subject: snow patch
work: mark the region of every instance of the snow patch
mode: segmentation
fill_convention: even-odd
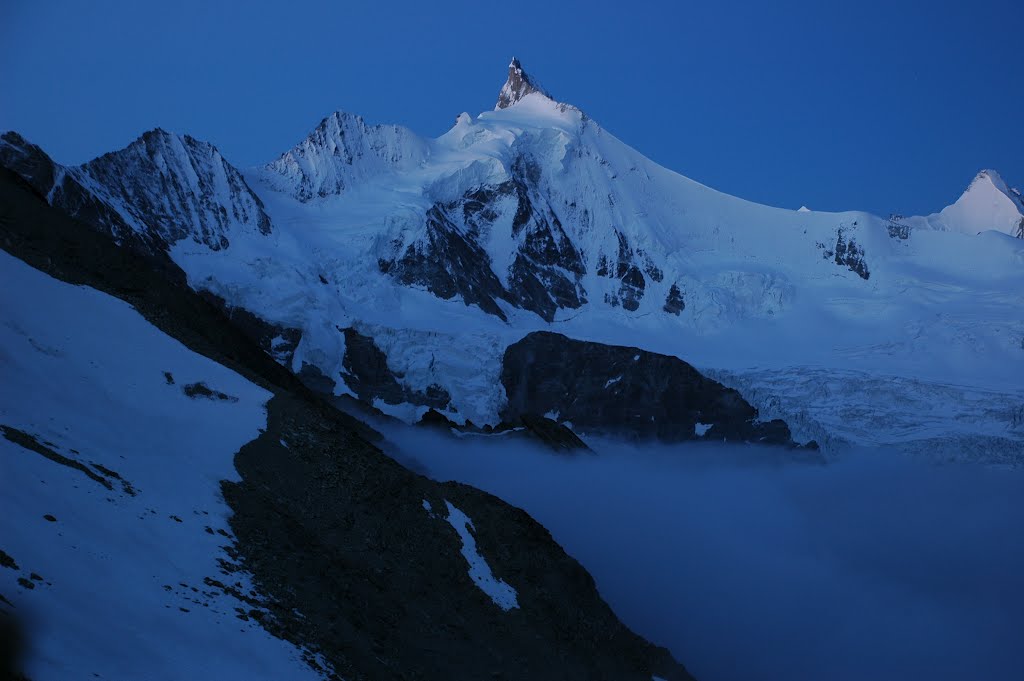
[[[476,585],[497,605],[503,610],[507,611],[513,608],[518,608],[517,593],[515,589],[503,581],[494,577],[484,557],[478,552],[475,539],[472,533],[473,525],[471,520],[461,511],[446,500],[448,511],[447,520],[460,536],[462,543],[461,551],[469,564],[469,575]]]

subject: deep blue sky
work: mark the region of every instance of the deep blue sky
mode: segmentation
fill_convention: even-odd
[[[16,129],[64,163],[80,162],[125,145],[144,130],[158,126],[211,141],[237,166],[268,161],[294,144],[324,116],[337,108],[359,113],[372,122],[397,122],[431,137],[445,132],[459,112],[491,109],[513,53],[559,99],[580,106],[612,133],[666,166],[726,192],[777,206],[929,213],[954,200],[980,168],[996,167],[1011,184],[1024,184],[1023,2],[1002,1],[917,2],[865,0],[838,2],[568,2],[521,0],[510,2],[308,2],[297,0],[243,3],[208,1],[138,2],[3,0],[0,4],[0,129]]]

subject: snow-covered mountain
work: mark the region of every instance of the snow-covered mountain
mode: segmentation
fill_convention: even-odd
[[[983,231],[992,230],[1017,235],[1024,224],[1024,199],[1018,189],[1008,187],[999,174],[993,170],[981,170],[964,193],[956,202],[936,214],[926,217],[927,222],[937,228],[963,232],[969,234],[977,234]]]
[[[11,171],[0,168],[0,265],[5,285],[0,293],[0,509],[0,677],[42,681],[84,678],[177,680],[208,677],[225,679],[568,678],[690,681],[691,677],[669,654],[628,630],[602,599],[591,576],[527,514],[464,484],[434,482],[401,466],[368,441],[381,435],[326,404],[256,346],[214,305],[152,267],[150,262],[53,208]],[[25,659],[12,670],[12,616],[26,633]]]
[[[500,378],[505,349],[532,331],[547,330],[594,342],[636,347],[684,359],[738,389],[761,410],[761,418],[784,418],[799,439],[831,443],[872,441],[921,449],[956,438],[968,455],[1024,457],[1024,420],[1014,415],[1024,402],[1024,324],[1014,312],[1024,304],[1024,242],[1011,237],[1024,212],[1021,199],[991,171],[982,172],[955,204],[931,216],[885,219],[863,212],[833,213],[772,208],[729,196],[659,166],[615,137],[577,108],[555,100],[514,60],[494,111],[460,115],[450,131],[433,140],[396,126],[371,126],[352,114],[333,113],[291,151],[266,165],[241,171],[237,193],[175,179],[237,219],[205,224],[179,200],[173,209],[188,227],[174,232],[136,195],[161,196],[166,170],[158,163],[116,162],[143,186],[127,191],[112,175],[79,169],[74,176],[91,198],[121,215],[130,229],[162,239],[192,285],[258,316],[272,329],[263,340],[279,360],[338,395],[354,393],[345,334],[367,338],[387,360],[379,369],[404,388],[368,401],[388,412],[414,421],[443,394],[443,411],[452,421],[497,424],[507,399]],[[27,156],[8,141],[2,161],[26,174]],[[966,411],[983,392],[992,409]],[[130,148],[102,158],[135,157]],[[843,378],[819,383],[820,373]]]
[[[429,153],[429,145],[409,130],[398,126],[368,126],[361,117],[341,112],[336,112],[323,120],[308,137],[278,159],[264,166],[261,178],[267,185],[291,194],[301,201],[341,194],[351,185],[357,185],[375,176],[416,167],[425,160]]]
[[[229,232],[267,234],[271,231],[271,223],[258,196],[251,190],[237,169],[225,160],[214,146],[185,135],[179,137],[158,128],[144,134],[123,150],[109,153],[80,166],[66,167],[53,162],[38,146],[29,143],[16,133],[9,132],[0,137],[0,163],[19,172],[53,205],[111,234],[118,240],[141,239],[155,250],[188,238],[213,250],[227,248]]]

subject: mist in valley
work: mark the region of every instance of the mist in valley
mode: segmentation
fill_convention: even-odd
[[[666,646],[702,681],[801,679],[1018,679],[1024,660],[1024,472],[970,465],[940,465],[878,450],[849,450],[822,461],[795,452],[750,446],[699,444],[665,446],[587,439],[594,452],[560,456],[518,437],[455,436],[440,432],[394,425],[385,427],[387,451],[401,462],[438,480],[457,480],[482,488],[529,512],[550,530],[557,541],[592,573],[603,596],[627,625],[654,642]]]

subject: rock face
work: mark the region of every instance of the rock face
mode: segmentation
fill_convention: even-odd
[[[0,140],[0,162],[26,178],[53,205],[122,242],[137,241],[154,253],[187,237],[216,251],[228,246],[230,233],[239,229],[267,235],[273,227],[261,200],[250,188],[238,170],[225,160],[214,146],[187,136],[177,136],[156,128],[146,133],[124,149],[106,154],[81,166],[66,167],[56,164],[38,147],[29,143],[15,133],[6,133]]]
[[[27,180],[38,193],[54,206],[79,219],[94,228],[113,237],[117,243],[137,252],[152,255],[165,253],[167,243],[155,232],[141,231],[132,226],[120,212],[91,188],[87,188],[88,180],[81,171],[64,167],[54,162],[40,147],[30,143],[15,132],[7,132],[0,139],[0,164],[14,171]]]
[[[42,195],[48,194],[56,182],[56,176],[60,169],[40,147],[29,142],[16,132],[9,131],[0,136],[0,164],[12,170],[21,176]]]
[[[237,169],[227,162],[213,145],[187,136],[176,136],[158,128],[144,134],[125,149],[104,155],[82,166],[80,170],[93,180],[98,192],[145,231],[154,232],[170,245],[187,237],[216,251],[228,245],[228,235],[235,229],[252,230],[262,234],[270,234],[271,222],[264,210],[263,203],[252,191]]]
[[[423,235],[390,259],[384,257],[378,261],[379,269],[405,286],[422,286],[438,297],[448,299],[460,296],[466,305],[475,305],[484,311],[507,321],[507,317],[498,304],[499,299],[508,302],[510,296],[492,269],[490,257],[481,245],[458,225],[445,207],[435,206],[427,212]]]
[[[346,348],[343,362],[345,382],[362,401],[371,405],[378,399],[393,405],[405,403],[427,406],[433,409],[443,409],[449,406],[451,396],[442,388],[433,384],[423,391],[413,390],[400,381],[401,376],[396,376],[387,365],[387,358],[370,337],[363,335],[351,327],[343,330]]]
[[[677,358],[632,348],[575,340],[551,332],[534,332],[508,347],[503,358],[501,379],[509,399],[503,417],[510,422],[527,415],[538,416],[555,413],[558,422],[564,422],[580,433],[603,434],[669,442],[692,440],[720,440],[793,446],[788,425],[779,419],[762,424],[757,421],[758,412],[735,391],[705,377],[687,363]]]
[[[544,90],[523,70],[519,60],[514,57],[509,66],[508,79],[500,91],[495,109],[498,110],[510,107],[529,94],[536,92],[550,98],[549,94]]]
[[[408,129],[394,125],[367,125],[362,117],[339,111],[325,118],[302,142],[260,170],[261,179],[275,189],[288,193],[303,202],[344,193],[349,187],[388,170],[415,167],[427,157],[429,149],[426,143]]]
[[[137,256],[47,205],[28,184],[6,169],[0,169],[0,247],[63,281],[87,285],[124,299],[161,331],[271,392],[266,430],[239,451],[234,462],[241,479],[222,484],[234,535],[225,551],[221,574],[211,575],[204,582],[252,607],[245,613],[272,634],[302,647],[311,666],[346,679],[617,679],[686,681],[692,677],[665,651],[629,632],[600,597],[591,576],[556,544],[547,531],[524,513],[491,496],[461,484],[432,482],[405,469],[361,438],[351,418],[324,404],[235,327],[219,308],[185,287],[168,281]],[[465,531],[474,539],[476,554],[514,595],[514,606],[502,605],[473,581],[466,556]],[[239,592],[232,571],[250,573],[254,589]]]
[[[617,230],[615,236],[617,243],[617,255],[613,258],[602,253],[599,257],[596,272],[598,276],[618,281],[618,291],[606,294],[605,301],[612,306],[620,305],[627,310],[633,312],[638,310],[647,288],[647,280],[644,276],[645,272],[652,281],[660,283],[664,277],[662,270],[653,263],[649,255],[642,250],[632,248],[626,236]]]
[[[570,429],[564,425],[546,417],[540,417],[529,414],[522,414],[521,421],[526,429],[549,448],[557,452],[571,453],[581,451],[590,451],[589,447]]]
[[[858,244],[850,232],[856,229],[858,223],[854,222],[849,229],[841,225],[837,230],[836,245],[831,249],[826,248],[820,242],[818,246],[823,249],[823,259],[833,259],[836,265],[844,266],[866,281],[870,278],[870,273],[866,259],[864,248]]]
[[[458,295],[468,304],[477,305],[486,312],[507,319],[497,301],[535,313],[551,322],[559,309],[580,308],[587,300],[581,280],[586,271],[583,259],[566,232],[557,214],[538,190],[539,170],[525,158],[519,158],[513,166],[511,179],[500,184],[483,186],[468,192],[458,200],[434,205],[427,213],[424,233],[394,256],[380,261],[380,268],[403,284],[422,286],[436,295],[448,299]],[[495,264],[483,244],[493,231],[510,229],[514,249],[506,270],[496,273]]]
[[[673,284],[670,289],[663,307],[664,311],[678,316],[685,308],[685,301],[682,293],[677,284]]]

